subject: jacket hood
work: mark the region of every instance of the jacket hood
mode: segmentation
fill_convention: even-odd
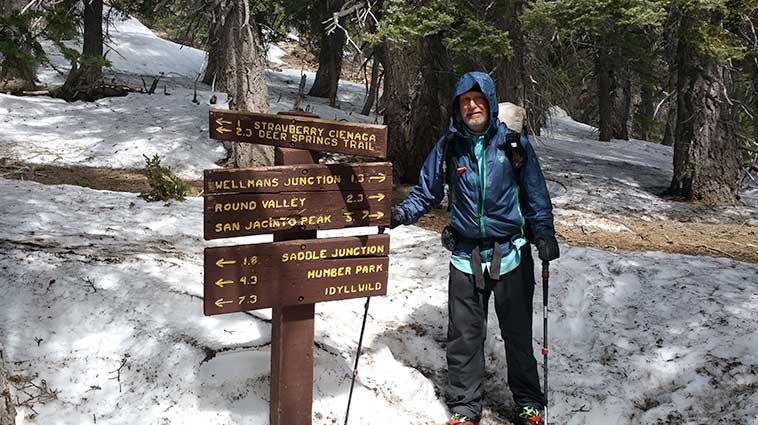
[[[452,113],[450,118],[449,129],[450,133],[460,133],[464,134],[463,129],[465,125],[462,120],[459,109],[458,98],[463,94],[478,86],[487,99],[489,112],[489,121],[486,133],[493,134],[496,132],[498,124],[498,114],[499,110],[494,82],[488,74],[481,72],[468,72],[461,77],[457,83],[451,109]]]

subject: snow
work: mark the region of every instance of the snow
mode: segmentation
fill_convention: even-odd
[[[560,209],[556,213],[558,220],[568,210],[600,213],[612,217],[627,217],[630,213],[637,217],[649,220],[674,220],[714,223],[726,220],[756,226],[758,221],[758,184],[741,194],[745,207],[712,207],[671,201],[655,195],[663,193],[667,189],[672,177],[673,151],[671,147],[638,140],[614,140],[603,142],[597,140],[597,131],[594,127],[574,121],[558,108],[554,108],[542,137],[532,137],[546,176],[554,205]]]
[[[55,399],[27,403],[18,408],[17,424],[268,424],[271,310],[206,317],[202,314],[202,249],[207,246],[271,241],[270,235],[208,242],[202,240],[202,198],[169,204],[147,203],[134,194],[3,179],[0,195],[0,344],[10,372],[57,391]],[[550,422],[570,425],[595,424],[713,423],[758,424],[758,292],[758,265],[725,259],[646,252],[613,252],[561,245],[562,257],[551,266],[550,307]],[[208,86],[199,86],[200,106],[191,103],[193,81],[202,64],[202,53],[157,38],[134,19],[117,24],[111,35],[123,60],[110,56],[119,79],[164,72],[170,96],[137,94],[90,103],[67,103],[43,97],[27,98],[0,95],[0,156],[33,163],[141,168],[146,155],[157,153],[182,176],[196,178],[227,154],[222,144],[207,140]],[[351,424],[442,424],[448,417],[444,403],[448,254],[439,244],[438,234],[411,225],[392,230],[388,295],[372,299],[350,416]],[[671,180],[671,149],[641,141],[595,142],[592,128],[555,113],[550,132],[534,140],[556,203],[556,218],[621,232],[626,229],[612,220],[594,218],[594,211],[617,217],[633,212],[653,220],[679,216],[710,222],[724,217],[755,223],[756,206],[709,209],[665,200],[649,193]],[[316,304],[313,424],[343,423],[365,299]],[[484,425],[506,423],[512,401],[506,382],[506,362],[493,308],[487,327]],[[365,90],[361,84],[341,84],[340,109],[329,108],[325,100],[305,98],[311,109],[324,118],[374,122],[377,118],[359,116]],[[268,71],[272,111],[288,110],[296,93],[300,70]],[[535,355],[542,345],[541,291],[538,287],[534,307]],[[377,232],[374,228],[319,232],[319,237]],[[21,402],[31,397],[14,390]]]

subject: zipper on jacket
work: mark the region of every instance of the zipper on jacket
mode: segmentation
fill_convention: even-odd
[[[482,238],[486,238],[484,215],[484,209],[486,189],[486,141],[485,136],[475,136],[473,145],[474,157],[477,168],[477,179],[479,183],[477,189],[478,208],[480,235]],[[481,138],[481,168],[479,163],[479,159],[476,154],[478,142]]]

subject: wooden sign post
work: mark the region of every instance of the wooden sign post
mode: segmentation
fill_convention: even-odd
[[[272,307],[271,384],[270,425],[308,425],[312,423],[314,313],[317,302],[387,294],[389,235],[316,239],[316,230],[361,226],[385,226],[389,224],[392,178],[391,163],[377,163],[318,165],[314,151],[329,151],[371,157],[386,157],[387,129],[383,126],[322,120],[312,117],[258,114],[230,111],[210,110],[210,138],[239,142],[259,143],[277,146],[274,167],[205,170],[204,234],[205,240],[269,233],[274,233],[274,243],[206,248],[204,256],[204,313],[212,315]]]

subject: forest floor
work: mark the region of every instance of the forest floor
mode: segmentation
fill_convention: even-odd
[[[712,224],[669,220],[651,221],[630,216],[625,218],[604,216],[591,211],[582,211],[598,219],[608,220],[630,230],[622,232],[586,227],[565,217],[555,221],[559,241],[575,246],[592,247],[613,251],[657,251],[702,256],[728,257],[735,260],[758,263],[758,227],[742,223]],[[73,166],[62,166],[31,164],[4,159],[0,163],[0,177],[33,181],[45,184],[69,184],[95,189],[138,193],[150,190],[144,170]],[[417,225],[423,228],[440,232],[448,222],[448,214],[445,208],[437,208],[419,220]],[[187,180],[191,186],[190,197],[202,194],[203,184],[198,180]],[[395,199],[400,201],[407,190],[396,192]]]

